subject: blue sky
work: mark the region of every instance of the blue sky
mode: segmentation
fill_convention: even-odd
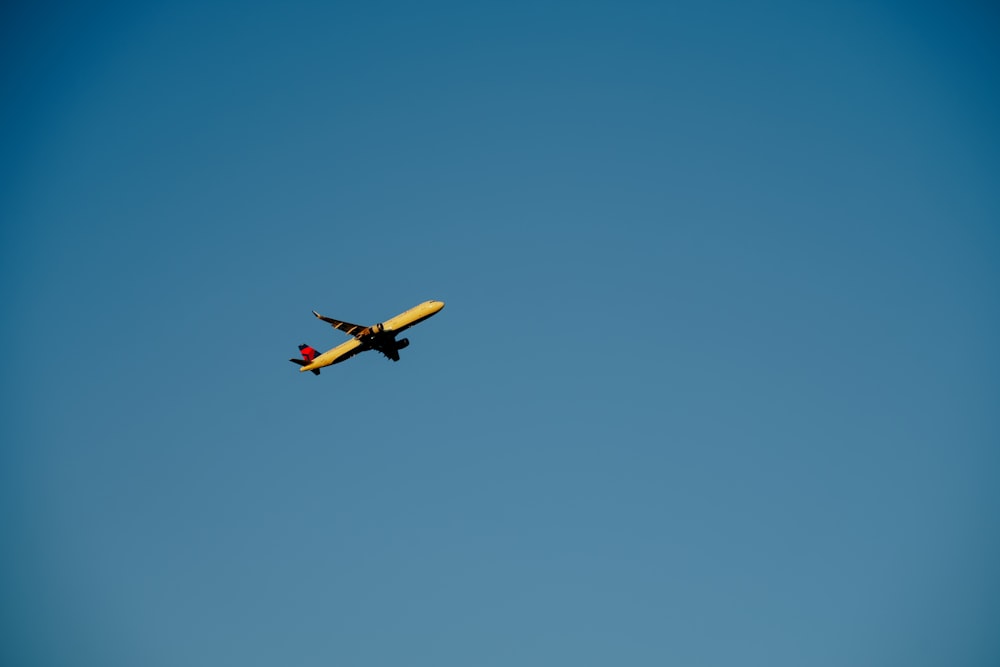
[[[0,255],[5,312],[0,517],[6,544],[0,557],[4,665],[663,665],[994,665],[1000,655],[1000,489],[1000,353],[998,13],[984,3],[592,2],[520,3],[56,3],[5,9],[0,30]],[[286,361],[303,341],[325,350],[345,339],[308,312],[373,324],[431,297],[448,307],[412,332],[401,363],[366,354],[313,378]]]

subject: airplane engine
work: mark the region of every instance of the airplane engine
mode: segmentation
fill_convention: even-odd
[[[397,351],[405,348],[409,345],[409,340],[405,338],[401,339],[396,342]]]

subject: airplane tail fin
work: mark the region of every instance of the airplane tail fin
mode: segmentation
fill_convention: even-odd
[[[298,347],[302,355],[303,359],[290,358],[292,359],[288,360],[300,366],[305,366],[312,362],[319,354],[316,350],[307,344],[304,343]],[[311,372],[315,375],[320,375],[320,369],[313,369]]]

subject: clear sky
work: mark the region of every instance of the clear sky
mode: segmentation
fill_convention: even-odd
[[[985,2],[196,2],[148,0],[136,3],[16,3],[0,13],[0,261],[4,358],[0,463],[0,664],[26,666],[766,665],[771,666],[1000,665],[1000,15]],[[346,339],[308,311],[370,325],[432,297],[448,306],[414,330],[398,365],[370,352],[312,377],[286,361],[304,341],[324,350]]]

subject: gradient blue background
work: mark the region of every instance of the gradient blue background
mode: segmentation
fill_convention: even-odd
[[[0,33],[0,196],[3,323],[0,597],[3,665],[777,665],[996,665],[1000,659],[1000,187],[1000,20],[988,3],[834,2],[503,2],[475,3],[38,3],[4,8]],[[448,306],[414,331],[398,365],[369,353],[313,378],[286,361],[303,341],[325,349],[345,340],[308,311],[371,324],[431,297]]]

